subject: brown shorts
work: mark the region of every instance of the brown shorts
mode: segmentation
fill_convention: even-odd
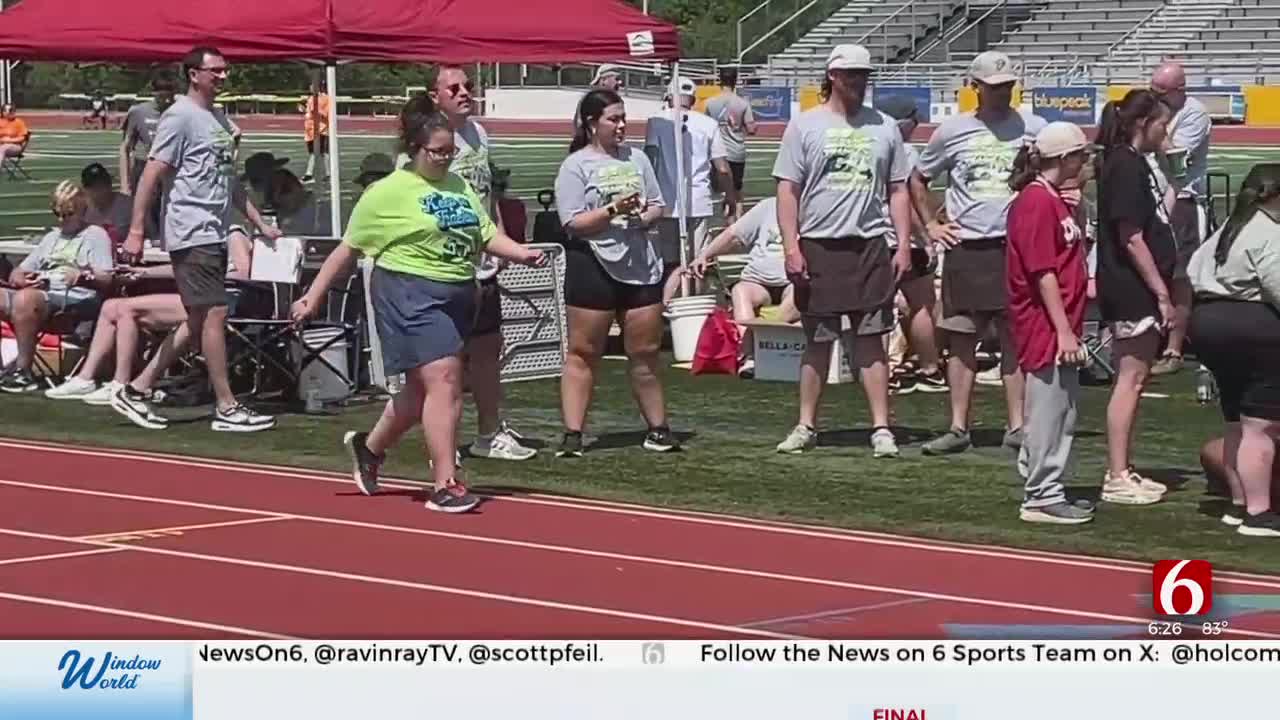
[[[959,246],[949,249],[943,265],[942,278],[942,318],[938,327],[954,332],[967,333],[979,332],[990,320],[1003,316],[1007,302],[1005,282],[1005,238],[987,238],[963,241]]]
[[[228,268],[228,251],[225,243],[219,243],[169,252],[178,293],[186,309],[228,306],[229,298],[226,287],[226,276]]]
[[[834,316],[815,317],[806,315],[801,318],[807,343],[829,343],[839,339],[843,340],[847,346],[851,346],[853,338],[859,336],[881,336],[894,330],[894,312],[892,306],[866,311],[857,311]]]

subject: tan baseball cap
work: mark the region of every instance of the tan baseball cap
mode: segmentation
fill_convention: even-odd
[[[979,54],[973,61],[970,68],[970,78],[988,85],[998,85],[1017,81],[1019,78],[1015,71],[1013,63],[1006,54],[996,51],[989,51]]]
[[[870,53],[865,47],[859,45],[848,44],[844,45],[838,45],[834,48],[829,56],[826,67],[829,70],[862,70],[869,71],[873,69]]]
[[[1057,158],[1087,148],[1089,142],[1083,131],[1078,125],[1068,122],[1059,121],[1050,123],[1035,136],[1035,146],[1041,158]]]

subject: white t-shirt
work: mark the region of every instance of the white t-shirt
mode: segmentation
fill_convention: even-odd
[[[698,218],[714,215],[714,202],[712,189],[713,159],[727,159],[727,151],[717,122],[705,114],[690,110],[685,112],[683,155],[687,180],[685,194],[687,202],[685,216]],[[677,173],[674,124],[668,113],[650,118],[647,122],[645,147],[658,149],[655,170],[665,203],[664,217],[676,217]]]

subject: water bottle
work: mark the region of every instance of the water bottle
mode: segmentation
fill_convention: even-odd
[[[397,374],[386,377],[386,389],[388,393],[393,396],[398,395],[403,386],[404,380],[404,374]]]
[[[1205,367],[1202,364],[1197,371],[1196,395],[1199,404],[1203,406],[1207,404],[1213,400],[1215,396],[1215,384],[1214,379],[1210,371]]]
[[[323,403],[319,397],[319,391],[316,389],[310,389],[306,392],[305,403],[305,412],[309,414],[318,414],[323,412]]]

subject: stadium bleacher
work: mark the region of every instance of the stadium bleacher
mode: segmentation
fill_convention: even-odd
[[[838,43],[858,43],[867,46],[874,58],[896,82],[951,88],[961,83],[963,66],[977,51],[989,47],[1002,50],[1023,64],[1028,85],[1082,82],[1123,84],[1144,79],[1163,59],[1178,58],[1187,68],[1189,85],[1280,83],[1280,0],[995,0],[985,3],[938,0],[880,3],[869,0],[852,0],[784,51],[769,58],[767,73],[772,82],[794,85],[820,78],[827,53]],[[986,40],[978,47],[950,51],[944,59],[929,50],[943,33],[953,38],[972,25],[979,11],[994,6],[1019,7],[997,23],[994,15],[979,32]]]

